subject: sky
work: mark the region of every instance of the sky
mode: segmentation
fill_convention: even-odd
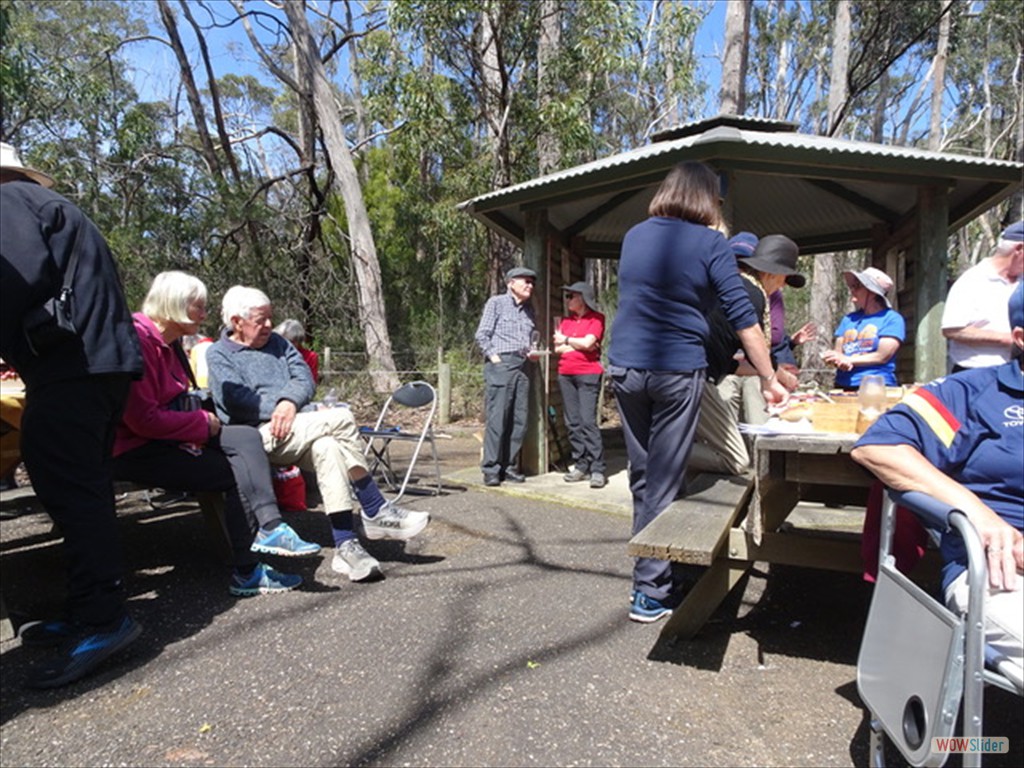
[[[142,41],[125,47],[126,56],[134,71],[136,88],[142,100],[171,100],[176,97],[177,65],[170,47],[155,41]],[[724,33],[726,0],[670,0],[702,7],[711,7],[697,34],[696,49],[701,63],[703,79],[709,84],[707,99],[716,105],[721,68],[718,57]],[[213,67],[218,76],[230,73],[261,75],[256,55],[252,50],[241,24],[237,22],[228,27],[208,33],[207,39]],[[222,22],[235,18],[236,14],[229,0],[207,0],[204,5],[212,9]],[[179,30],[193,63],[198,61],[198,53],[188,22],[179,15]],[[149,0],[134,0],[154,22],[152,28],[164,37],[162,27],[156,19],[156,4]],[[192,12],[199,25],[208,26],[210,19],[206,9],[193,2]],[[200,83],[205,82],[205,75],[197,68],[195,74]],[[710,102],[704,111],[709,115],[717,111]],[[346,57],[340,57],[340,63],[344,64]]]

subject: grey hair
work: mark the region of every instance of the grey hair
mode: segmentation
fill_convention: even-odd
[[[207,290],[205,285],[199,278],[181,271],[167,271],[158,274],[154,279],[142,305],[142,312],[150,318],[184,324],[193,323],[188,314],[189,305],[196,301],[207,301]]]
[[[276,327],[274,331],[286,339],[294,345],[299,345],[305,343],[305,331],[303,325],[296,319],[290,318],[285,320]]]
[[[272,305],[267,295],[258,289],[245,286],[237,285],[231,287],[225,294],[222,301],[222,320],[227,327],[232,326],[232,318],[237,317],[249,318],[252,308]]]

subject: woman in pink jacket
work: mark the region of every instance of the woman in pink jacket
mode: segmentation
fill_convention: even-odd
[[[321,547],[304,541],[281,519],[273,491],[270,470],[258,431],[249,426],[223,426],[215,414],[195,407],[196,400],[190,397],[186,357],[179,344],[182,336],[196,333],[206,317],[206,287],[199,279],[182,272],[172,271],[157,275],[144,301],[142,311],[133,315],[143,354],[144,372],[141,380],[133,382],[114,444],[114,478],[146,485],[193,492],[216,491],[225,492],[225,519],[234,555],[234,568],[229,589],[233,595],[244,596],[291,590],[303,582],[299,575],[283,574],[258,561],[255,551],[294,556],[316,555]]]

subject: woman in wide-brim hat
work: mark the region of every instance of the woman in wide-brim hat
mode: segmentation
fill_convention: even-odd
[[[823,354],[824,362],[837,367],[835,383],[837,387],[848,390],[857,390],[864,375],[882,375],[887,386],[898,386],[895,370],[896,357],[905,337],[905,320],[892,306],[888,297],[894,283],[887,274],[872,266],[860,271],[843,272],[855,309],[843,318],[835,333],[835,348]]]
[[[605,328],[605,316],[598,310],[592,287],[587,283],[582,281],[563,287],[567,314],[560,322],[553,335],[553,351],[559,355],[558,372],[563,404],[563,412],[572,451],[573,468],[563,476],[566,482],[578,482],[589,479],[591,488],[603,488],[606,484],[606,468],[602,440],[597,418],[602,373],[601,346]]]

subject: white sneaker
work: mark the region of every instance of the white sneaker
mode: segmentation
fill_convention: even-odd
[[[344,542],[336,548],[331,565],[333,571],[347,576],[352,582],[358,582],[380,577],[382,572],[379,561],[367,552],[356,538]]]
[[[401,509],[390,502],[386,502],[374,517],[370,518],[361,512],[362,520],[365,534],[370,539],[408,540],[423,531],[430,519],[429,513]]]

